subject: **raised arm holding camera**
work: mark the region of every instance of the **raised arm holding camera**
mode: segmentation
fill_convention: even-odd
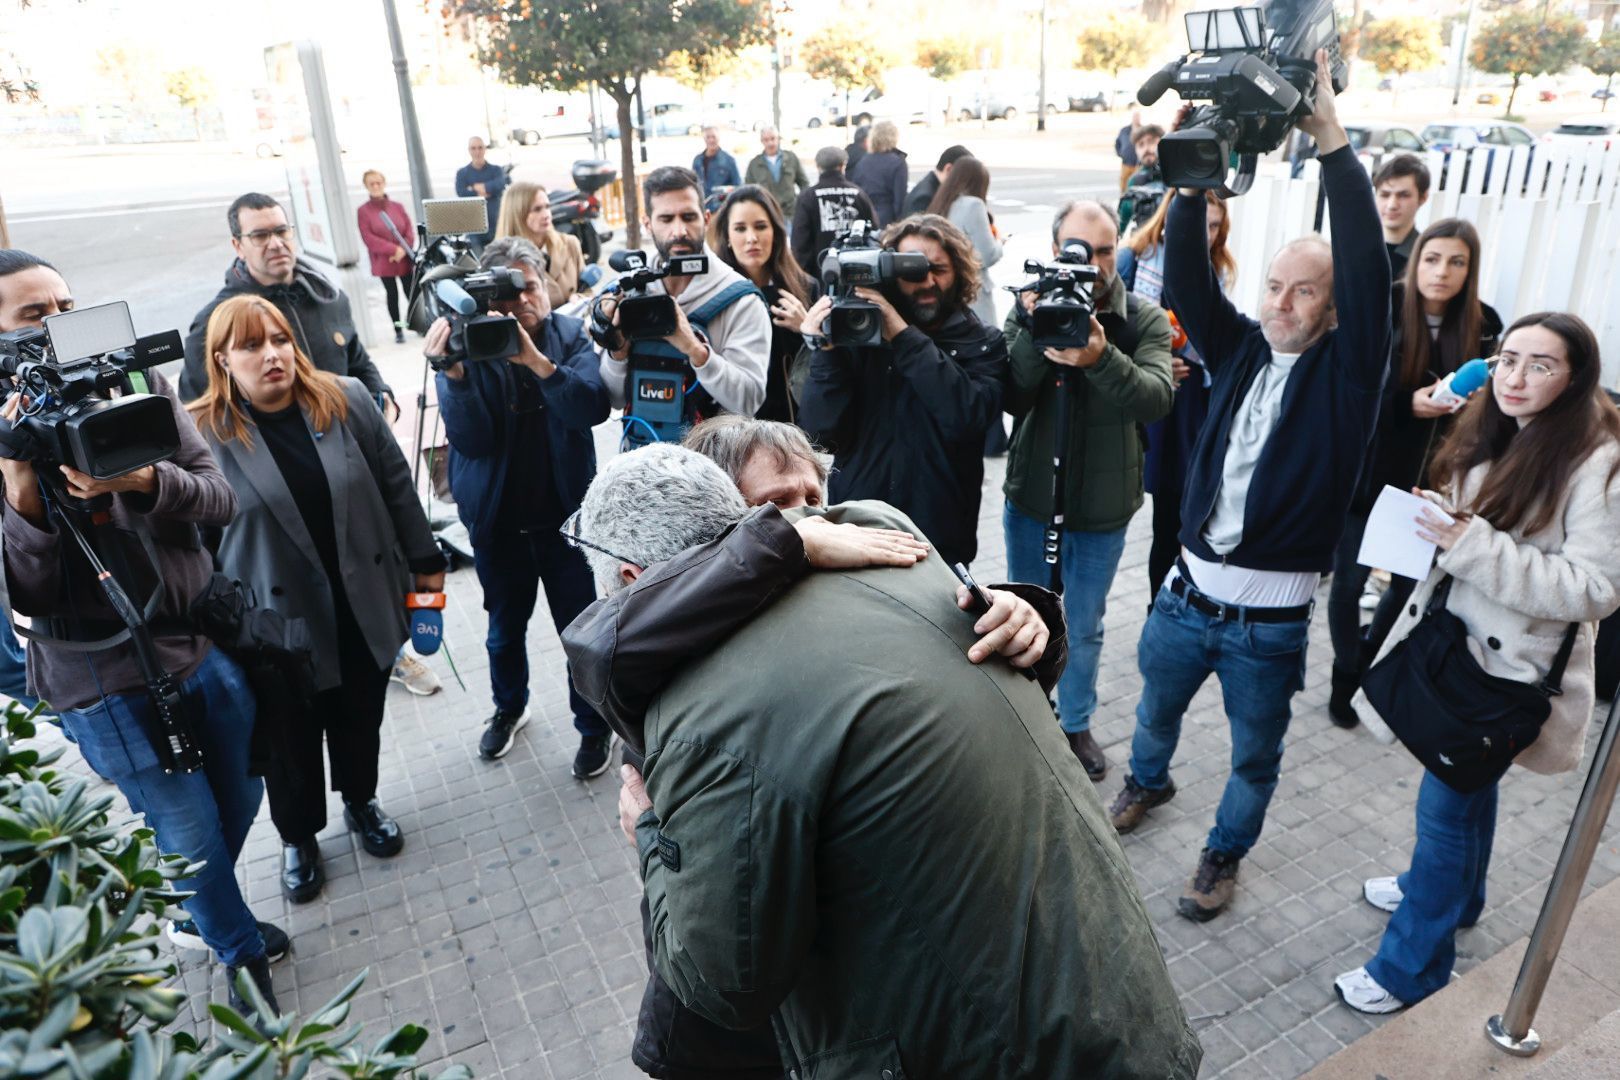
[[[1292,696],[1303,687],[1307,631],[1320,574],[1329,568],[1373,430],[1389,362],[1390,276],[1370,183],[1337,117],[1327,49],[1315,53],[1314,98],[1300,97],[1298,126],[1318,141],[1334,242],[1307,236],[1284,245],[1268,267],[1259,323],[1241,314],[1224,295],[1211,260],[1203,190],[1183,190],[1173,199],[1165,231],[1164,278],[1182,324],[1214,377],[1210,411],[1191,457],[1182,507],[1182,556],[1159,592],[1137,649],[1144,682],[1126,787],[1110,809],[1116,829],[1129,831],[1176,792],[1168,773],[1186,706],[1212,672],[1221,682],[1233,743],[1233,765],[1215,823],[1178,910],[1198,922],[1218,916],[1232,897],[1240,861],[1258,839],[1277,782]],[[1184,168],[1189,159],[1165,152],[1173,140],[1200,147],[1212,130],[1195,128],[1167,137],[1160,150],[1171,183],[1218,186],[1226,170]]]
[[[976,556],[985,431],[999,415],[1007,365],[1006,343],[998,329],[981,324],[968,309],[978,289],[978,264],[967,236],[938,215],[919,215],[889,226],[879,248],[860,222],[827,256],[821,279],[832,290],[808,310],[802,330],[815,345],[801,392],[799,424],[836,453],[830,495],[834,502],[876,498],[897,508],[917,523],[946,564],[969,563]]]
[[[1168,414],[1172,404],[1170,325],[1163,309],[1128,292],[1115,270],[1118,230],[1112,207],[1085,200],[1071,200],[1052,219],[1054,263],[1044,268],[1036,287],[1023,290],[1004,327],[1011,361],[1005,408],[1019,421],[1008,455],[1003,521],[1010,578],[1060,590],[1071,634],[1070,661],[1058,688],[1058,714],[1070,747],[1094,782],[1106,775],[1107,759],[1091,734],[1106,601],[1125,546],[1127,525],[1143,502],[1143,426]],[[1064,275],[1088,272],[1086,288],[1065,288]]]
[[[515,300],[495,301],[491,309],[518,320],[517,353],[480,362],[439,363],[438,397],[450,447],[449,480],[461,518],[468,528],[489,622],[486,640],[495,710],[480,740],[480,754],[486,761],[503,757],[530,718],[527,629],[542,584],[554,626],[560,631],[596,598],[587,563],[558,535],[558,528],[576,509],[597,468],[591,428],[609,417],[608,397],[582,321],[552,311],[544,276],[544,259],[537,246],[522,238],[503,236],[486,247],[479,263],[485,271],[520,272],[524,286]],[[602,718],[578,695],[569,679],[570,705],[580,744],[572,767],[580,780],[600,775],[609,764],[610,732]],[[426,351],[430,358],[442,357],[449,347],[450,324],[441,318],[428,329]]]
[[[239,666],[193,629],[187,611],[212,577],[212,559],[199,540],[198,526],[226,526],[237,511],[235,496],[169,383],[154,371],[131,373],[127,355],[56,356],[52,336],[20,342],[13,336],[4,348],[8,373],[28,388],[11,394],[4,405],[6,454],[0,461],[4,485],[4,566],[12,607],[31,619],[27,657],[29,687],[52,704],[65,731],[93,770],[117,785],[132,809],[146,818],[162,851],[204,865],[176,887],[192,890],[185,922],[169,926],[169,937],[188,948],[211,948],[228,969],[231,1001],[243,1009],[234,976],[245,969],[275,1009],[268,964],[287,953],[287,935],[254,919],[238,885],[234,867],[262,799],[263,782],[249,775],[249,745],[255,721],[255,700]],[[0,251],[1,331],[26,331],[74,307],[66,282],[47,262],[17,250]],[[115,417],[141,399],[141,423],[103,426],[106,439],[87,438],[91,416]],[[80,423],[60,415],[69,393],[81,394]],[[143,381],[151,397],[131,397]]]
[[[698,178],[691,170],[673,166],[654,169],[643,182],[644,225],[655,243],[660,266],[649,269],[641,252],[621,252],[612,261],[615,269],[629,272],[630,287],[598,298],[592,312],[591,333],[600,350],[601,379],[613,406],[625,409],[625,442],[632,446],[654,441],[677,441],[695,423],[722,410],[752,416],[764,402],[772,335],[770,314],[759,289],[712,254],[704,242],[705,218]]]

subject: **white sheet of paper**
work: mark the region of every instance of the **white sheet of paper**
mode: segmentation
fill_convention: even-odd
[[[1369,515],[1357,560],[1362,565],[1385,570],[1393,574],[1421,581],[1428,575],[1434,560],[1436,545],[1418,536],[1416,521],[1425,507],[1448,523],[1454,520],[1444,510],[1422,497],[1386,485],[1379,495]]]

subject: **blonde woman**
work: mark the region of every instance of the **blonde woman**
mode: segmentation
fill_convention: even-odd
[[[514,237],[530,240],[544,256],[545,268],[542,276],[553,310],[581,293],[581,277],[585,265],[580,241],[574,235],[562,233],[553,227],[548,191],[539,184],[519,180],[508,187],[502,199],[496,231],[496,238]]]

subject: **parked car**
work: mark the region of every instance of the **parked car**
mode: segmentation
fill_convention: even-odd
[[[589,136],[591,132],[591,120],[588,107],[583,108],[559,102],[549,111],[539,117],[513,126],[509,132],[512,141],[525,146],[538,145],[543,139],[570,136]]]
[[[1548,143],[1602,143],[1605,147],[1612,145],[1620,131],[1620,117],[1589,116],[1573,118],[1562,123],[1558,127],[1542,136],[1542,141]]]
[[[696,135],[700,133],[703,125],[698,115],[690,106],[680,103],[660,103],[647,108],[645,137],[657,137],[681,135]],[[618,139],[620,135],[617,120],[607,122],[604,128],[605,138]],[[636,118],[636,112],[632,107],[632,123]]]
[[[1448,152],[1454,149],[1466,149],[1481,145],[1508,146],[1533,145],[1536,141],[1535,135],[1522,125],[1491,119],[1464,119],[1432,123],[1424,127],[1419,135],[1430,148]]]
[[[1395,78],[1387,76],[1379,81],[1376,87],[1377,91],[1392,91],[1395,87]]]
[[[1608,100],[1615,96],[1615,92],[1609,88],[1606,87],[1597,89],[1592,92],[1591,97],[1596,100]]]
[[[1106,91],[1099,90],[1090,92],[1083,92],[1079,95],[1069,95],[1068,100],[1068,110],[1075,112],[1100,112],[1109,111],[1111,107],[1109,96]]]
[[[1483,91],[1476,95],[1476,104],[1493,105],[1500,104],[1500,98],[1498,94],[1492,91]]]
[[[1537,99],[1541,102],[1555,102],[1559,96],[1555,90],[1547,89],[1543,89],[1538,92]]]
[[[935,107],[927,95],[916,91],[900,91],[884,94],[873,88],[860,98],[852,101],[849,116],[842,115],[842,102],[838,107],[839,111],[833,121],[836,126],[847,126],[851,119],[856,126],[870,124],[875,120],[887,119],[903,124],[927,124],[934,118]]]
[[[1345,128],[1354,151],[1358,154],[1382,155],[1401,152],[1422,153],[1429,147],[1421,136],[1406,127],[1366,124],[1347,124]]]

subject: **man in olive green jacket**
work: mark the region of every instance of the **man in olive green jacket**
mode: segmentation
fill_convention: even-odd
[[[792,222],[799,192],[811,186],[812,182],[795,152],[781,147],[779,134],[775,128],[767,126],[760,132],[762,151],[748,163],[744,176],[744,183],[759,185],[769,191],[776,199],[785,221]]]
[[[1003,663],[970,664],[974,617],[956,608],[955,578],[932,557],[912,567],[819,573],[790,585],[746,625],[674,678],[650,705],[645,716],[645,797],[634,826],[652,925],[653,963],[684,1003],[723,1026],[744,1029],[775,1017],[785,1059],[800,1080],[1102,1077],[1192,1080],[1201,1058],[1124,857],[1096,796],[1060,737],[1039,686]],[[709,462],[679,448],[657,445],[611,460],[588,492],[577,527],[599,581],[609,586],[728,528],[745,512],[734,486]],[[862,524],[915,531],[906,517],[880,503],[857,503],[818,513]],[[661,542],[668,521],[684,516],[708,525]]]
[[[1023,293],[1005,325],[1011,366],[1003,407],[1016,418],[1006,471],[1004,525],[1009,579],[1055,588],[1051,565],[1045,561],[1045,533],[1054,516],[1054,444],[1060,409],[1064,409],[1062,520],[1060,548],[1061,589],[1070,636],[1070,661],[1058,687],[1058,715],[1071,749],[1094,782],[1106,776],[1107,758],[1089,730],[1097,704],[1096,685],[1106,599],[1123,552],[1128,521],[1143,503],[1143,425],[1169,414],[1173,398],[1169,321],[1159,306],[1128,295],[1115,270],[1117,224],[1112,209],[1091,201],[1073,201],[1058,211],[1053,224],[1054,256],[1070,241],[1084,241],[1099,275],[1093,291],[1098,314],[1092,319],[1090,340],[1084,348],[1037,348],[1021,314],[1035,304],[1034,293]]]

